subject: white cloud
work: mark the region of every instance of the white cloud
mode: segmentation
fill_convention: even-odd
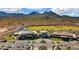
[[[0,7],[3,8],[1,7],[8,8],[6,7],[13,8],[21,8],[25,7],[32,8],[42,8],[40,7],[44,8],[48,7],[51,8],[49,7],[59,8],[57,7],[61,8],[65,7],[66,8],[79,8],[79,0],[1,0],[0,3]]]
[[[57,9],[52,9],[52,11],[53,11],[60,15],[64,15],[75,16],[79,16],[79,8],[55,8]]]
[[[79,8],[52,8],[48,10],[51,10],[56,13],[60,15],[64,15],[75,16],[79,16]],[[24,11],[20,9],[22,8],[0,8],[0,11],[3,11],[9,13],[26,13],[27,14],[29,12],[22,12]],[[43,8],[32,8],[30,9],[36,11],[42,13],[43,13],[45,9]],[[27,8],[29,9],[31,8]],[[27,9],[26,8],[26,10],[27,10]]]
[[[3,11],[9,13],[19,13],[20,12],[20,8],[0,8],[0,11]]]

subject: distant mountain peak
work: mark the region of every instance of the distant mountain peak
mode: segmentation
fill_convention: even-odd
[[[0,12],[0,16],[20,16],[25,14],[22,13],[8,13],[1,11]]]
[[[35,11],[32,12],[27,15],[34,15],[41,14]]]
[[[46,10],[43,14],[47,14],[54,17],[59,17],[59,15],[54,12],[50,11],[47,12]]]

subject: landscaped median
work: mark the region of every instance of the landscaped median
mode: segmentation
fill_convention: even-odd
[[[79,26],[27,26],[26,29],[33,30],[79,30]]]
[[[61,38],[50,38],[51,42],[56,42],[63,41]]]
[[[13,41],[15,38],[13,35],[11,36],[8,35],[4,37],[5,39],[5,40],[9,41]]]

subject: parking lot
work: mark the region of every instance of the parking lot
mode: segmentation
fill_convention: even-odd
[[[0,43],[0,50],[39,50],[39,47],[41,47],[41,46],[46,46],[47,47],[47,49],[43,49],[43,50],[67,50],[67,47],[71,47],[71,49],[68,49],[68,50],[79,50],[79,43],[75,41],[72,41],[72,42],[64,42],[64,41],[61,41],[61,42],[51,42],[50,40],[47,39],[44,39],[46,42],[44,43],[39,42],[42,40],[39,40],[40,39],[36,40],[35,42],[29,41],[28,40],[17,40],[15,42],[5,42],[5,43]],[[61,49],[56,49],[56,47],[62,48]],[[53,47],[54,47],[54,48]],[[41,50],[42,50],[42,49]]]

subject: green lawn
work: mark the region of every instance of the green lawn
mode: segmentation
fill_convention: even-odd
[[[79,27],[77,26],[29,26],[24,28],[27,28],[25,29],[34,30],[71,30],[69,29],[74,30],[79,30]]]
[[[51,38],[50,40],[53,42],[57,42],[62,41],[62,39],[58,38]]]
[[[15,39],[15,37],[13,36],[5,36],[5,38],[7,41],[11,41]]]

